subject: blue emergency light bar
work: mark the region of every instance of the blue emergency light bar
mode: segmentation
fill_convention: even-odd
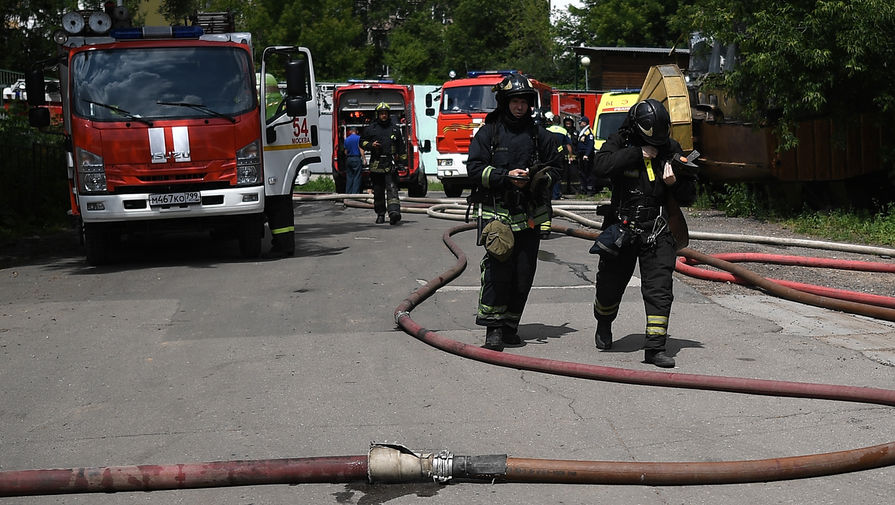
[[[376,80],[352,79],[348,79],[347,82],[351,84],[363,84],[367,83],[372,84],[376,83],[381,84],[394,84],[394,80],[390,79]]]
[[[125,28],[114,29],[110,31],[110,36],[116,39],[122,40],[127,39],[150,39],[173,38],[197,38],[205,34],[201,26],[146,26],[145,27]]]
[[[489,75],[494,75],[496,74],[505,76],[516,73],[522,73],[517,70],[493,70],[479,71],[469,71],[467,75],[471,78],[475,78],[480,76]]]

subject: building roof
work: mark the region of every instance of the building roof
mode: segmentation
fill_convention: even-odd
[[[672,52],[689,55],[690,50],[686,48],[669,48],[647,47],[600,47],[574,46],[572,48],[576,53],[589,52],[635,52],[644,53],[667,54]]]

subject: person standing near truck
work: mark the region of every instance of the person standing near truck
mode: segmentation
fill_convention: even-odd
[[[360,147],[360,138],[356,127],[351,127],[347,130],[349,134],[345,139],[343,144],[346,158],[346,194],[359,194],[361,187],[361,174],[363,163],[363,153]]]
[[[374,207],[377,217],[375,223],[380,224],[385,222],[385,214],[388,213],[390,225],[394,225],[401,221],[400,203],[396,178],[396,163],[407,163],[407,154],[403,137],[400,127],[392,122],[389,105],[381,101],[376,107],[376,120],[365,128],[360,143],[360,148],[371,153],[370,164],[370,174],[373,187]]]
[[[474,136],[469,148],[468,165],[469,180],[475,184],[469,203],[477,205],[480,222],[481,243],[487,251],[481,262],[481,287],[475,324],[487,327],[483,348],[498,351],[506,344],[513,345],[521,343],[517,330],[534,278],[540,241],[539,225],[550,218],[552,185],[561,178],[561,150],[553,135],[534,123],[531,112],[537,100],[537,93],[528,79],[519,73],[508,74],[495,88],[498,107],[485,117],[485,123]]]

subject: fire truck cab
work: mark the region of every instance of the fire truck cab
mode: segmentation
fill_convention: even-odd
[[[397,166],[397,183],[399,187],[407,188],[409,197],[425,197],[428,191],[428,182],[420,153],[431,151],[431,143],[428,139],[421,143],[418,137],[414,109],[414,94],[411,86],[396,84],[389,80],[364,81],[350,81],[348,85],[336,87],[333,92],[332,159],[332,174],[338,193],[344,193],[346,185],[346,160],[343,145],[349,129],[353,127],[357,128],[359,135],[363,135],[365,127],[376,120],[376,107],[381,101],[389,105],[392,122],[399,125],[404,137],[407,154],[407,166]],[[370,185],[368,168],[369,164],[369,152],[364,167],[362,184],[365,188]]]
[[[292,187],[297,173],[320,161],[316,138],[316,107],[311,57],[308,49],[286,46],[265,49],[262,73],[271,72],[287,82],[279,107],[269,114],[258,104],[266,102],[264,86],[257,90],[250,34],[232,31],[232,19],[225,23],[231,30],[220,29],[220,13],[212,13],[191,26],[159,27],[131,27],[122,6],[111,13],[79,11],[66,14],[62,20],[64,28],[53,35],[59,49],[56,57],[38,64],[29,75],[29,97],[43,97],[43,67],[55,66],[59,68],[64,130],[68,151],[68,171],[72,215],[79,220],[89,265],[108,262],[110,249],[123,234],[169,228],[209,229],[237,239],[244,258],[261,254],[266,198],[288,195],[290,210]],[[32,126],[43,127],[49,123],[49,112],[42,100],[30,100],[29,118]]]
[[[431,94],[426,97],[427,115],[435,116],[434,101],[440,101],[437,118],[436,146],[437,154],[437,177],[442,182],[445,194],[449,197],[460,197],[464,188],[471,188],[472,184],[467,179],[466,159],[472,138],[484,122],[485,116],[497,107],[496,98],[492,88],[508,74],[520,72],[516,70],[503,70],[499,71],[471,71],[466,78],[454,79],[444,83],[438,96]],[[551,108],[552,88],[530,78],[532,84],[538,92],[537,108],[545,112]]]

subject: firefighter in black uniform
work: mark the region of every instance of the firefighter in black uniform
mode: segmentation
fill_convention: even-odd
[[[404,139],[400,127],[392,122],[390,115],[390,106],[384,102],[380,102],[375,109],[377,117],[375,121],[365,128],[361,139],[360,146],[365,152],[371,153],[370,162],[370,174],[372,183],[374,200],[374,210],[377,214],[376,223],[380,224],[385,222],[385,214],[388,213],[390,224],[395,225],[401,220],[400,203],[398,192],[396,163],[407,163],[407,155]]]
[[[673,299],[672,289],[674,264],[676,259],[676,242],[668,225],[669,205],[677,212],[677,205],[691,205],[696,196],[695,174],[674,163],[681,160],[681,145],[669,136],[671,125],[668,112],[658,100],[648,99],[633,105],[619,131],[610,136],[595,157],[595,172],[598,177],[609,177],[612,187],[611,204],[604,218],[603,230],[590,252],[600,254],[594,309],[597,326],[595,337],[596,348],[609,349],[612,344],[611,324],[616,317],[623,294],[639,259],[642,291],[646,314],[645,362],[666,368],[675,367],[674,359],[666,354],[667,327]]]
[[[522,343],[516,331],[534,279],[540,240],[539,224],[550,218],[552,185],[561,179],[562,149],[551,134],[533,122],[532,111],[538,95],[529,80],[521,74],[514,73],[505,77],[495,88],[498,107],[486,116],[485,123],[474,136],[468,152],[468,179],[476,186],[468,201],[476,207],[480,223],[481,241],[487,251],[480,264],[482,282],[475,324],[487,327],[484,348],[501,351],[505,344],[513,345]]]

